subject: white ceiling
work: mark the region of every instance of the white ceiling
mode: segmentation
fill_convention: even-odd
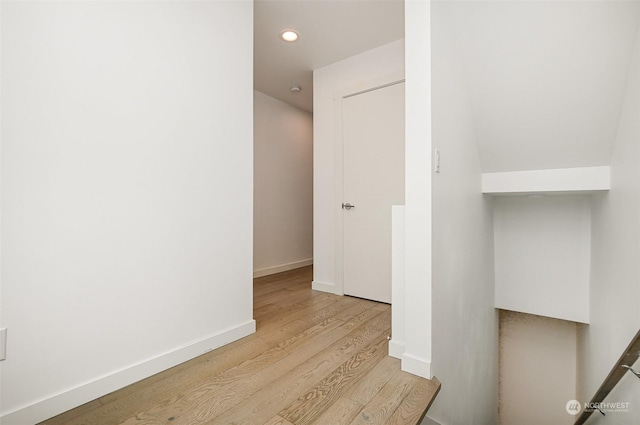
[[[256,0],[254,4],[254,88],[268,95],[308,111],[313,109],[312,71],[346,58],[404,37],[404,0]],[[294,43],[284,43],[279,37],[283,29],[294,29],[300,33],[300,39]],[[300,85],[303,91],[293,95],[289,88],[294,85]]]
[[[593,166],[609,164],[625,93],[630,58],[636,37],[640,16],[640,2],[613,2],[605,1],[563,2],[545,1],[517,2],[483,2],[455,2],[434,8],[432,19],[447,18],[446,8],[450,6],[453,18],[451,27],[464,68],[483,171],[488,172]]]
[[[463,65],[483,172],[578,167],[609,164],[625,93],[629,62],[640,22],[640,1],[513,1],[446,1],[433,3],[432,19],[447,19]],[[354,55],[404,37],[404,2],[400,0],[255,0],[254,87],[261,92],[308,111],[312,110],[312,71]],[[296,29],[301,36],[297,43],[285,43],[278,38],[283,29]],[[296,83],[302,87],[302,93],[292,94],[288,89]]]

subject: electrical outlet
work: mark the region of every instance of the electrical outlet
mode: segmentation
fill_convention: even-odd
[[[7,332],[7,328],[4,328],[0,329],[0,361],[5,360],[6,358],[6,348]]]

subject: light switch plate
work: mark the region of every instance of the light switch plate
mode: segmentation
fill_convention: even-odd
[[[7,328],[1,328],[0,331],[0,361],[5,360],[6,358],[6,348],[7,332]]]

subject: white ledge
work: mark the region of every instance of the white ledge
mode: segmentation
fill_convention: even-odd
[[[560,169],[537,170],[493,173],[482,173],[482,192],[488,194],[548,193],[585,192],[605,191],[610,189],[610,166],[606,166]]]

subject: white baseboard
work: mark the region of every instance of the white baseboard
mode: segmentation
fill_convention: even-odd
[[[313,264],[313,259],[311,258],[295,262],[254,270],[253,277],[256,278],[274,274],[283,272],[303,267],[308,266]]]
[[[389,340],[389,356],[399,359],[402,359],[402,357],[405,351],[405,348],[404,343],[394,339]]]
[[[337,292],[336,286],[335,284],[327,283],[316,281],[314,280],[312,283],[312,289],[314,290],[340,295],[344,295],[342,294]]]
[[[255,320],[251,320],[245,323],[193,342],[186,345],[105,376],[96,379],[92,381],[4,414],[0,418],[0,424],[5,425],[21,425],[38,423],[129,385],[227,344],[254,333],[256,328]]]
[[[401,369],[407,372],[427,379],[431,379],[431,368],[430,361],[426,359],[411,355],[411,354],[404,353],[402,356]]]

